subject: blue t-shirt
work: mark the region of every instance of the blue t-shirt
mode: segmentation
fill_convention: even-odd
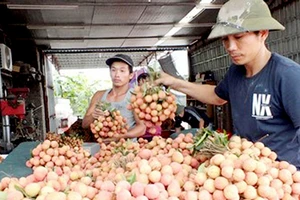
[[[289,59],[280,55],[273,53],[266,66],[257,74],[249,78],[245,76],[246,72],[245,67],[232,64],[222,81],[218,85],[215,90],[216,94],[221,98],[230,102],[231,106],[234,130],[234,133],[251,141],[255,142],[267,135],[262,141],[265,145],[277,153],[278,159],[287,161],[300,169],[300,86],[300,65]]]

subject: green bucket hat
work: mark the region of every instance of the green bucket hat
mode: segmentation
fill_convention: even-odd
[[[230,0],[224,4],[219,11],[216,24],[212,27],[212,31],[208,37],[210,39],[221,37],[228,35],[234,34],[251,31],[268,30],[283,30],[286,28],[272,17],[269,9],[267,4],[262,0]]]

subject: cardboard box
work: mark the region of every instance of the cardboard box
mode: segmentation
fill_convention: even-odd
[[[21,67],[16,65],[13,65],[12,71],[15,72],[20,72]]]

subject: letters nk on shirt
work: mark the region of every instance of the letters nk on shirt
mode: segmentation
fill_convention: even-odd
[[[269,94],[258,94],[254,93],[253,95],[252,106],[252,117],[255,117],[256,119],[265,120],[273,118],[272,111],[271,113],[270,105],[271,95]]]

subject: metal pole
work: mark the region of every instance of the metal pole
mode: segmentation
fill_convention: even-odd
[[[6,137],[6,130],[5,126],[6,124],[6,120],[4,116],[2,116],[2,112],[1,110],[2,125],[2,138],[3,136],[2,141],[5,145]],[[0,83],[1,87],[0,92],[0,98],[3,99],[3,85],[2,78],[2,74],[0,74]],[[0,71],[1,73],[1,68]]]
[[[3,137],[1,142],[1,146],[3,146],[5,150],[6,151],[8,152],[12,150],[13,148],[13,144],[11,143],[10,132],[10,127],[9,116],[1,116],[2,118],[2,132]],[[0,98],[3,99],[7,96],[6,90],[3,89],[2,73],[1,75],[0,73],[0,83],[1,87],[0,92]]]

